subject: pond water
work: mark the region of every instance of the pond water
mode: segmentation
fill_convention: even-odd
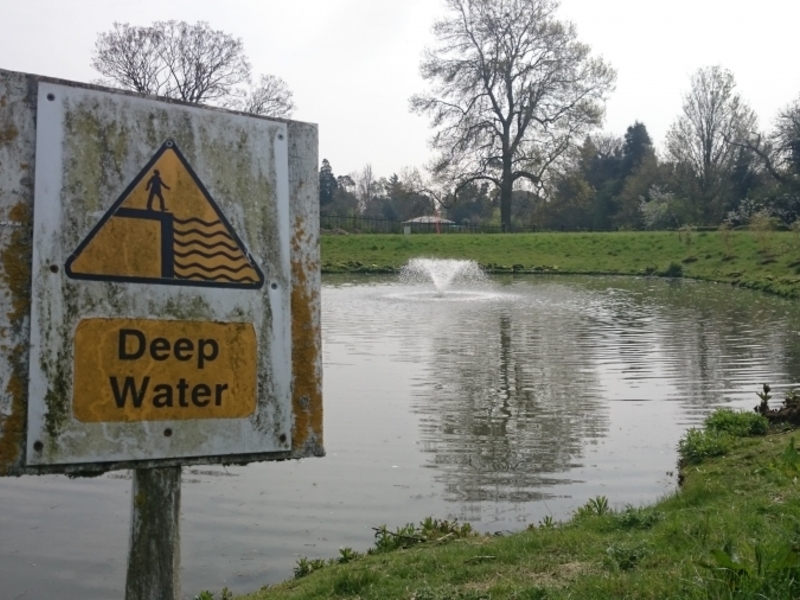
[[[470,522],[480,531],[515,531],[549,516],[562,520],[590,498],[603,494],[615,508],[652,502],[675,488],[676,443],[684,431],[718,405],[751,409],[761,384],[768,381],[778,393],[800,380],[800,304],[726,286],[678,280],[595,277],[500,277],[438,295],[421,284],[403,284],[393,277],[336,276],[323,279],[323,322],[325,441],[328,457],[294,462],[184,469],[182,506],[182,577],[185,597],[190,598],[201,589],[247,591],[291,577],[297,557],[334,557],[342,545],[364,550],[372,544],[374,525],[398,526],[430,515]],[[132,483],[127,472],[86,480],[52,476],[0,480],[0,576],[4,598],[31,600],[59,598],[103,599],[123,596]]]

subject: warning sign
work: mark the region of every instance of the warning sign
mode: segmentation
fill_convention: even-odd
[[[248,323],[222,323],[136,319],[111,319],[93,318],[82,320],[77,327],[75,337],[75,379],[73,408],[74,416],[81,422],[104,422],[236,418],[252,415],[256,407],[257,342],[254,327]]]
[[[258,289],[263,286],[265,276],[174,142],[168,139],[66,261],[66,274],[73,279],[177,285]]]
[[[30,265],[30,310],[21,316],[25,326],[2,325],[1,330],[26,331],[5,345],[30,348],[27,372],[11,359],[5,372],[27,382],[11,400],[0,399],[0,439],[4,432],[3,414],[17,415],[11,430],[19,450],[14,472],[77,472],[159,465],[236,463],[322,455],[318,203],[312,193],[317,181],[317,126],[214,109],[36,78],[10,79],[0,69],[0,84],[19,92],[26,119],[16,123],[29,147],[17,161],[35,181],[25,205],[32,210]],[[8,384],[0,368],[0,387]],[[0,455],[0,476],[6,468]]]

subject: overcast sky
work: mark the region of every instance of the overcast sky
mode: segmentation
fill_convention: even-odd
[[[0,0],[0,68],[81,81],[98,79],[90,64],[97,33],[110,29],[114,21],[144,26],[155,20],[207,21],[215,28],[242,38],[255,75],[266,72],[284,78],[293,91],[298,109],[293,118],[320,124],[320,158],[329,158],[336,175],[357,171],[370,162],[376,176],[388,176],[404,167],[422,167],[430,157],[428,122],[408,111],[408,97],[425,89],[417,68],[424,48],[433,44],[431,25],[445,11],[439,0]],[[606,131],[620,136],[636,120],[643,122],[660,149],[667,129],[680,112],[682,95],[688,90],[691,73],[702,66],[721,65],[733,71],[740,93],[758,114],[762,129],[770,126],[778,110],[800,95],[800,2],[796,0],[658,0],[562,0],[560,16],[577,24],[578,37],[618,70],[617,86],[607,106]]]

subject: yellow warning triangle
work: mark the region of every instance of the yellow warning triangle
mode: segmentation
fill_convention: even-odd
[[[66,261],[65,270],[70,278],[87,280],[215,287],[258,289],[264,285],[264,275],[174,142],[168,139]]]

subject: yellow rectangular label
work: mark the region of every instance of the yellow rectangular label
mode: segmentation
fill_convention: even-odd
[[[73,411],[75,418],[82,422],[117,422],[195,419],[240,418],[253,414],[256,408],[257,344],[255,330],[252,324],[134,319],[111,319],[94,318],[81,320],[75,332],[75,368],[73,398]]]

